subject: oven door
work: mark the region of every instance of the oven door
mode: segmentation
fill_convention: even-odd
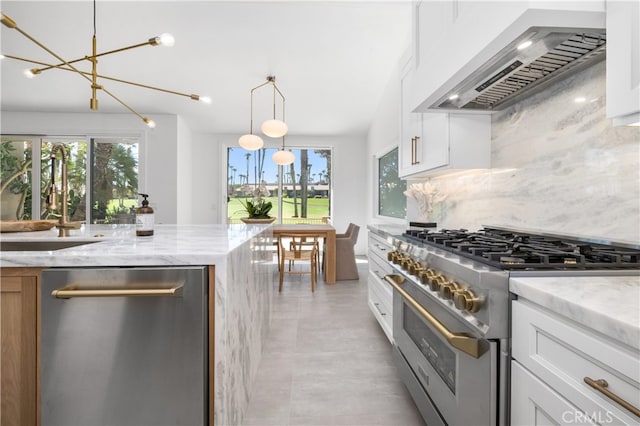
[[[498,425],[498,368],[499,342],[483,339],[444,305],[438,302],[435,297],[399,275],[389,275],[384,278],[394,287],[393,302],[393,329],[396,348],[396,364],[418,407],[429,424],[472,425]]]

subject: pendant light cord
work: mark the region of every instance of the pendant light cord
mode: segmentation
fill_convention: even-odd
[[[96,0],[93,0],[93,34],[95,37],[96,33]]]

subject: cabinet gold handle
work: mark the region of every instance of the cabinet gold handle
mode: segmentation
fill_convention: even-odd
[[[79,289],[78,286],[73,285],[54,290],[51,293],[53,297],[61,299],[67,299],[75,297],[113,297],[146,296],[182,296],[182,291],[184,283],[180,283],[170,288],[129,288],[107,289]]]
[[[415,156],[413,164],[418,164],[421,162],[418,160],[418,156],[417,149],[418,149],[417,145],[420,138],[419,136],[415,136],[414,141],[415,148],[414,149],[414,154]]]
[[[482,344],[481,340],[470,336],[465,333],[454,333],[449,330],[436,318],[421,305],[410,295],[402,288],[405,280],[401,275],[391,274],[393,275],[387,275],[383,278],[418,312],[427,323],[434,327],[447,341],[450,345],[475,358],[478,358],[487,351],[487,345]]]
[[[411,138],[411,163],[412,167],[415,163],[416,159],[416,140],[415,136]]]
[[[622,398],[612,392],[608,388],[608,382],[603,379],[594,380],[588,377],[584,377],[584,382],[607,397],[623,407],[628,410],[636,416],[640,418],[640,410]]]

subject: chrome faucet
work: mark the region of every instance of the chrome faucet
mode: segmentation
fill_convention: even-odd
[[[67,164],[68,153],[63,144],[57,144],[52,147],[50,156],[51,160],[51,186],[47,198],[47,209],[51,211],[58,209],[58,201],[57,190],[55,182],[55,167],[58,151],[61,156],[61,185],[62,211],[57,227],[59,231],[58,237],[64,237],[69,236],[69,229],[79,229],[82,222],[72,222],[68,220],[68,187]]]

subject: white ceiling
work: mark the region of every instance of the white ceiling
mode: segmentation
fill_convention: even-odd
[[[186,98],[103,80],[103,86],[142,114],[166,113],[181,115],[194,131],[212,133],[246,133],[249,129],[250,89],[265,81],[268,75],[276,75],[278,86],[286,98],[286,119],[292,135],[364,134],[368,128],[393,69],[408,46],[411,20],[409,2],[403,0],[361,1],[153,1],[97,1],[96,33],[99,53],[138,43],[165,32],[173,34],[177,43],[171,48],[147,46],[99,58],[98,70],[100,74],[186,93],[211,96],[213,102],[209,106]],[[90,54],[93,29],[93,2],[89,0],[69,1],[21,1],[2,1],[0,9],[25,31],[67,61]],[[1,70],[1,106],[3,111],[38,111],[89,112],[90,83],[75,73],[53,69],[29,81],[21,72],[31,64],[4,58]],[[58,62],[17,32],[2,26],[1,35],[2,53],[53,63]],[[272,90],[266,87],[254,93],[254,133],[258,132],[260,123],[272,114]],[[124,108],[104,93],[99,93],[99,111],[104,112],[127,112]],[[89,61],[81,61],[77,67],[89,71]]]

